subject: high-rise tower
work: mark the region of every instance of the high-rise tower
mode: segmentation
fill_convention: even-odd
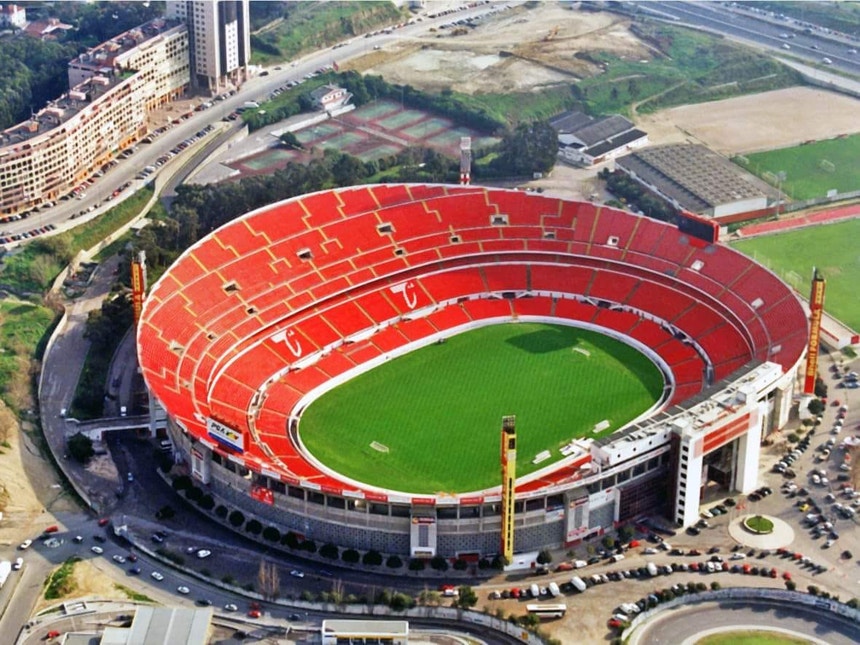
[[[190,50],[189,54],[192,85],[207,89],[213,93],[219,93],[230,84],[238,86],[246,80],[251,51],[250,46],[250,31],[249,0],[167,0],[166,17],[182,20],[188,26]]]

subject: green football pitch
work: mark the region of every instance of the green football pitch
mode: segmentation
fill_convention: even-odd
[[[416,494],[472,492],[500,485],[500,428],[503,415],[516,415],[518,476],[525,475],[562,458],[558,449],[577,437],[600,437],[612,432],[651,407],[661,394],[664,382],[661,372],[646,356],[625,344],[598,333],[568,326],[530,323],[508,323],[471,330],[389,361],[335,388],[312,403],[301,418],[300,433],[304,445],[318,460],[345,476],[372,485]],[[552,458],[536,465],[531,462],[543,450],[551,450]],[[594,426],[608,420],[609,427],[595,434]]]
[[[860,329],[860,300],[857,296],[857,286],[860,282],[860,258],[854,240],[860,240],[860,219],[852,219],[847,221],[806,228],[732,242],[731,246],[767,266],[806,297],[808,297],[813,267],[817,267],[827,281],[824,309],[854,330]]]

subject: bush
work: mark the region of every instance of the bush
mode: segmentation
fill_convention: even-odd
[[[492,568],[499,571],[503,570],[506,565],[508,564],[505,556],[500,554],[495,556],[492,561]]]
[[[388,606],[394,611],[404,611],[414,606],[415,602],[414,598],[410,595],[403,593],[397,592],[392,594]]]
[[[227,574],[221,578],[221,580],[224,584],[229,585],[234,585],[235,581],[235,578],[231,575]]]
[[[453,565],[454,570],[460,571],[464,571],[468,569],[468,562],[460,558],[457,558]]]
[[[362,558],[362,563],[366,566],[378,566],[382,564],[383,560],[382,554],[375,550],[371,549],[372,550],[367,551]]]
[[[157,519],[162,520],[172,519],[175,515],[175,510],[169,505],[165,505],[157,511],[155,515]]]
[[[492,565],[490,561],[485,557],[483,557],[478,561],[478,566],[479,570],[483,571],[489,569]]]
[[[228,511],[227,507],[223,505],[218,505],[215,511],[215,515],[219,518],[223,519],[227,517]]]
[[[333,560],[337,560],[340,556],[339,549],[335,544],[331,543],[326,543],[320,547],[319,552],[320,556]]]
[[[280,531],[275,527],[271,526],[267,526],[262,533],[263,538],[269,541],[274,543],[279,541],[281,537]]]
[[[209,494],[205,494],[197,501],[199,507],[206,511],[211,511],[215,504],[214,498]]]
[[[307,539],[302,542],[300,548],[305,551],[312,554],[317,552],[317,547],[315,541],[311,540],[312,539]]]
[[[817,596],[821,593],[818,587],[814,585],[808,585],[807,590],[810,595]]]
[[[261,523],[256,519],[252,519],[247,522],[245,527],[245,531],[253,535],[259,535],[262,531],[263,527]]]
[[[430,564],[431,568],[437,571],[447,571],[449,567],[448,561],[443,557],[439,556],[435,556],[431,559]]]
[[[289,531],[283,535],[281,539],[281,544],[289,548],[294,550],[300,548],[300,542],[297,535],[293,531]]]
[[[702,592],[706,590],[706,584],[702,582],[698,582],[697,584],[696,582],[696,587],[697,591]]]
[[[412,558],[409,562],[408,569],[411,571],[423,571],[425,568],[425,560],[417,558]]]
[[[817,415],[823,413],[825,406],[823,402],[819,399],[812,399],[809,403],[807,407],[808,411],[813,415]]]
[[[344,551],[341,557],[344,562],[352,564],[358,563],[360,559],[360,555],[358,551],[351,548]]]
[[[186,498],[190,501],[194,502],[198,502],[202,498],[204,494],[202,490],[195,486],[191,486],[185,490],[184,494]]]
[[[539,553],[536,560],[538,564],[542,565],[551,563],[553,559],[551,552],[547,549],[542,549]]]
[[[787,590],[791,591],[795,591],[797,587],[796,583],[795,582],[791,580],[787,580],[786,582],[785,580],[785,586]]]
[[[386,567],[394,569],[399,568],[403,566],[403,561],[399,556],[395,555],[390,555],[386,561]]]
[[[186,475],[180,475],[175,478],[172,483],[173,489],[178,492],[192,487],[193,483],[190,477]]]
[[[607,535],[602,540],[603,546],[607,549],[614,549],[616,546],[616,541],[614,537]]]
[[[711,590],[716,591],[720,589],[721,587],[719,582],[717,581],[712,581],[710,585]]]
[[[857,609],[860,608],[860,600],[857,599],[859,598],[851,598],[850,600],[846,602],[846,606],[847,606],[853,609]]]
[[[237,528],[245,523],[245,518],[243,513],[239,510],[235,510],[229,514],[228,521],[232,527]]]
[[[788,434],[787,439],[788,442],[793,443],[797,443],[800,441],[800,437],[795,433],[791,432],[793,433]]]

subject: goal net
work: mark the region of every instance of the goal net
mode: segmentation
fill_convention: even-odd
[[[389,448],[385,445],[374,440],[370,445],[373,449],[379,452],[384,453],[389,453]]]

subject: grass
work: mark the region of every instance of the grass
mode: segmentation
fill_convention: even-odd
[[[786,172],[786,179],[781,187],[793,199],[802,200],[825,196],[828,190],[835,189],[841,193],[860,190],[860,178],[857,161],[860,156],[860,134],[791,147],[746,155],[747,164],[741,164],[747,169],[762,178],[767,172],[776,175],[780,172]],[[832,171],[822,168],[822,160],[832,163],[835,167]]]
[[[573,438],[605,436],[648,409],[660,395],[663,385],[662,374],[646,357],[630,347],[601,334],[567,326],[525,323],[489,326],[463,333],[386,363],[330,391],[308,407],[301,422],[301,438],[314,457],[346,476],[373,485],[414,493],[465,492],[499,485],[499,435],[502,415],[517,415],[518,445],[518,476],[526,475],[561,458],[558,449]],[[530,462],[542,450],[552,450],[552,458],[536,466]],[[595,424],[608,419],[611,427],[598,434],[592,432]],[[375,441],[389,448],[386,454],[369,446]]]
[[[45,600],[52,600],[62,598],[72,593],[75,589],[75,585],[72,578],[75,564],[81,560],[75,556],[68,559],[48,578],[44,595]]]
[[[5,300],[0,303],[0,393],[7,404],[18,413],[29,403],[31,392],[31,361],[39,355],[39,348],[43,347],[46,338],[56,319],[55,313],[45,306],[21,301]]]
[[[603,73],[580,81],[574,88],[591,114],[630,113],[632,104],[638,104],[636,112],[646,113],[672,106],[709,101],[796,85],[802,83],[799,75],[771,58],[714,36],[693,30],[656,23],[637,23],[632,29],[636,35],[663,55],[645,61],[622,59],[606,52],[582,53],[603,68]]]
[[[752,530],[762,534],[766,534],[773,531],[774,525],[772,521],[761,516],[752,516],[745,519],[744,522],[745,526]]]
[[[68,232],[42,240],[38,239],[26,245],[20,250],[5,256],[0,271],[0,281],[9,288],[19,293],[34,292],[43,293],[59,273],[79,251],[92,248],[111,234],[118,228],[132,220],[151,197],[154,190],[148,186],[141,189],[124,201],[93,220]],[[63,253],[57,253],[54,249],[63,249]]]
[[[123,593],[131,600],[137,602],[145,602],[150,603],[154,602],[151,598],[144,594],[135,591],[123,585],[119,584],[115,584],[114,588]]]
[[[251,63],[256,64],[270,64],[289,60],[304,52],[318,50],[383,25],[394,24],[402,19],[402,15],[392,3],[379,0],[366,0],[362,2],[349,2],[335,1],[316,3],[295,2],[290,3],[284,19],[269,29],[263,29],[253,37]]]
[[[469,94],[452,91],[452,95],[464,105],[472,109],[482,110],[494,118],[512,124],[520,122],[528,122],[540,119],[548,119],[558,114],[575,107],[577,102],[568,86],[550,88],[534,92],[501,94],[491,93]]]
[[[846,221],[732,242],[732,247],[750,256],[769,267],[800,292],[804,297],[808,297],[812,268],[816,266],[827,280],[825,310],[853,329],[860,330],[860,300],[857,296],[857,286],[860,282],[860,257],[854,244],[847,241],[860,239],[860,218]]]
[[[809,641],[803,638],[797,638],[780,633],[771,633],[766,631],[752,630],[745,630],[743,631],[736,631],[724,632],[703,637],[696,641],[697,645],[800,645],[807,644]]]

